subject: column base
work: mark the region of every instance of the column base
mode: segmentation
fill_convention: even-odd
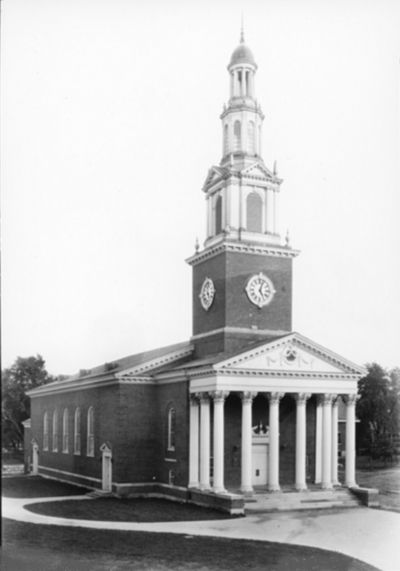
[[[270,484],[272,485],[268,485],[268,491],[273,492],[277,492],[281,490],[279,484]]]
[[[334,481],[333,480],[332,485],[336,487],[341,487],[342,484],[338,481],[336,481],[338,480]]]
[[[332,483],[322,483],[321,488],[324,490],[332,490],[333,488],[333,487]]]
[[[359,487],[357,483],[356,485],[356,482],[346,482],[345,485],[348,488],[357,488]]]
[[[222,493],[227,493],[227,490],[223,487],[213,487],[212,490],[212,492],[222,494],[220,493],[224,494]]]
[[[308,490],[307,485],[305,484],[295,484],[295,490],[298,491],[304,491]]]
[[[191,482],[188,484],[188,488],[194,488],[198,489],[199,487],[199,482]]]
[[[240,489],[242,493],[253,493],[253,491],[254,491],[252,486],[242,485]]]
[[[200,484],[200,486],[198,486],[198,489],[202,491],[211,491],[211,485],[207,484]]]

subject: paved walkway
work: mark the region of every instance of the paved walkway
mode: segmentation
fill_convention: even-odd
[[[400,571],[400,514],[381,510],[368,509],[363,507],[351,509],[322,511],[318,510],[298,512],[288,512],[261,514],[240,519],[192,522],[156,523],[108,522],[78,520],[50,517],[32,513],[23,508],[27,505],[37,503],[77,499],[84,501],[95,501],[80,495],[67,497],[27,499],[17,499],[3,498],[3,516],[19,521],[37,524],[69,526],[89,528],[174,533],[189,535],[213,536],[277,542],[317,547],[339,552],[360,559],[384,571]]]

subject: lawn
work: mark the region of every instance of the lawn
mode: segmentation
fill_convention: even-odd
[[[195,571],[376,571],[375,567],[339,553],[308,547],[267,542],[181,535],[74,528],[23,523],[3,519],[3,546],[1,556],[1,568],[10,571]]]
[[[149,523],[154,522],[195,521],[230,519],[237,516],[230,516],[229,514],[189,504],[185,504],[162,499],[144,498],[130,499],[102,498],[94,500],[86,501],[72,500],[34,504],[26,507],[29,511],[48,516],[88,520]]]
[[[377,470],[357,470],[357,482],[359,486],[379,489],[379,500],[381,508],[393,511],[400,512],[400,466]]]
[[[25,498],[46,497],[69,496],[85,494],[91,491],[91,490],[76,486],[37,476],[21,476],[2,478],[2,495],[11,498]]]

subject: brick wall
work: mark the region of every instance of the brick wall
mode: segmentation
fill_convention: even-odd
[[[157,448],[157,469],[156,476],[158,481],[162,483],[169,483],[169,472],[173,471],[173,485],[186,487],[188,484],[189,474],[188,470],[189,456],[189,418],[190,414],[189,407],[188,382],[178,382],[159,385],[157,389],[157,406],[156,410],[158,419]],[[175,408],[176,414],[175,450],[168,450],[168,412],[171,407]]]
[[[193,336],[225,327],[240,328],[252,328],[268,330],[290,332],[292,325],[292,260],[244,253],[224,252],[193,267]],[[260,271],[264,272],[271,280],[276,291],[270,304],[260,309],[249,301],[245,289],[249,278]],[[208,311],[203,310],[199,298],[200,290],[206,276],[210,277],[214,283],[216,292],[213,304]]]

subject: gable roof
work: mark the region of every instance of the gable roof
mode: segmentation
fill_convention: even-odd
[[[191,357],[194,348],[190,341],[171,345],[136,354],[97,366],[89,370],[83,370],[78,374],[42,386],[26,393],[30,396],[38,396],[50,392],[56,392],[64,390],[68,387],[72,390],[83,386],[87,386],[97,382],[103,383],[113,380],[117,380],[125,374],[130,374],[134,373],[143,376],[149,376],[161,368],[166,369],[172,367],[174,363],[179,363],[183,360]]]

